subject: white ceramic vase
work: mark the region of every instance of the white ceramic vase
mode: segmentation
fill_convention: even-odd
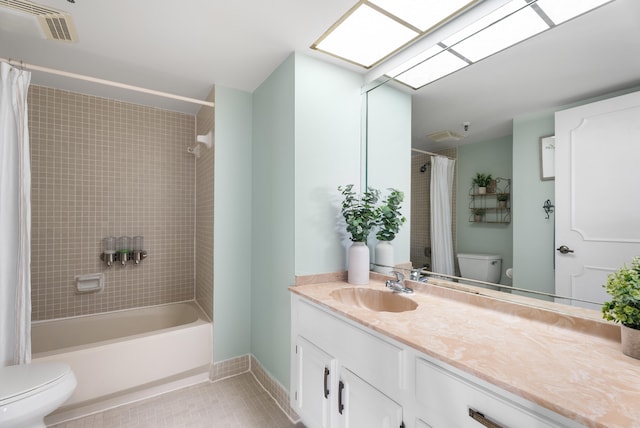
[[[374,258],[375,262],[374,271],[385,274],[389,274],[394,268],[394,249],[392,244],[388,241],[379,241],[375,247]]]
[[[622,349],[622,353],[633,358],[640,359],[640,330],[631,328],[621,324],[621,337]]]
[[[347,276],[348,283],[356,285],[365,285],[369,283],[370,255],[368,246],[363,242],[355,242],[349,247],[348,254],[348,278]]]

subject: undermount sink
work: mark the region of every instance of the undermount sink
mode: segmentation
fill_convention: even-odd
[[[418,306],[417,303],[410,299],[394,293],[386,291],[363,288],[345,288],[335,290],[331,293],[331,297],[344,304],[366,308],[373,311],[384,312],[402,312],[415,310]]]

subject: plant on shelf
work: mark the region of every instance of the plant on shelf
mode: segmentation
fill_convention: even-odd
[[[506,202],[507,202],[509,198],[509,194],[507,193],[497,193],[496,197],[499,204],[498,203],[499,208],[506,208]]]
[[[472,209],[474,217],[474,221],[477,222],[481,222],[486,210],[482,208],[476,208]]]
[[[603,318],[607,320],[622,324],[621,334],[622,338],[622,350],[624,354],[636,358],[640,358],[640,256],[636,256],[633,260],[630,268],[625,265],[617,271],[612,273],[608,276],[607,281],[604,285],[607,293],[612,296],[611,301],[605,302],[602,307]]]
[[[478,187],[478,194],[482,194],[486,193],[486,189],[488,185],[489,185],[492,179],[492,174],[476,173],[472,180],[472,183]]]
[[[404,193],[395,189],[390,189],[391,191],[389,195],[382,203],[378,210],[377,220],[376,224],[380,227],[376,235],[377,239],[381,241],[391,241],[394,239],[400,228],[406,221],[406,219],[400,211],[402,203],[404,199]]]
[[[376,205],[379,199],[380,191],[372,188],[367,189],[362,195],[357,195],[353,189],[354,185],[350,184],[345,186],[339,186],[338,189],[344,197],[341,211],[346,223],[347,231],[350,235],[351,242],[366,242],[370,232],[377,222],[378,211]]]

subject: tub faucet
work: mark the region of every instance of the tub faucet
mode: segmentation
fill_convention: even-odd
[[[412,289],[404,285],[404,274],[400,272],[396,271],[391,271],[391,273],[395,275],[396,279],[394,280],[387,280],[385,284],[387,288],[389,288],[395,293],[402,293],[409,294],[414,293]]]

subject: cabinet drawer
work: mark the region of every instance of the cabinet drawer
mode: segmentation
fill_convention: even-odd
[[[483,425],[489,427],[524,428],[562,427],[566,425],[556,423],[522,406],[446,369],[421,358],[416,358],[416,395],[418,416],[434,428],[466,427],[473,428],[478,428]]]
[[[297,329],[299,334],[329,354],[339,356],[341,364],[349,367],[360,377],[377,388],[383,390],[392,397],[399,395],[406,385],[405,362],[406,351],[400,347],[364,330],[359,328],[304,301],[299,300],[297,311]]]

